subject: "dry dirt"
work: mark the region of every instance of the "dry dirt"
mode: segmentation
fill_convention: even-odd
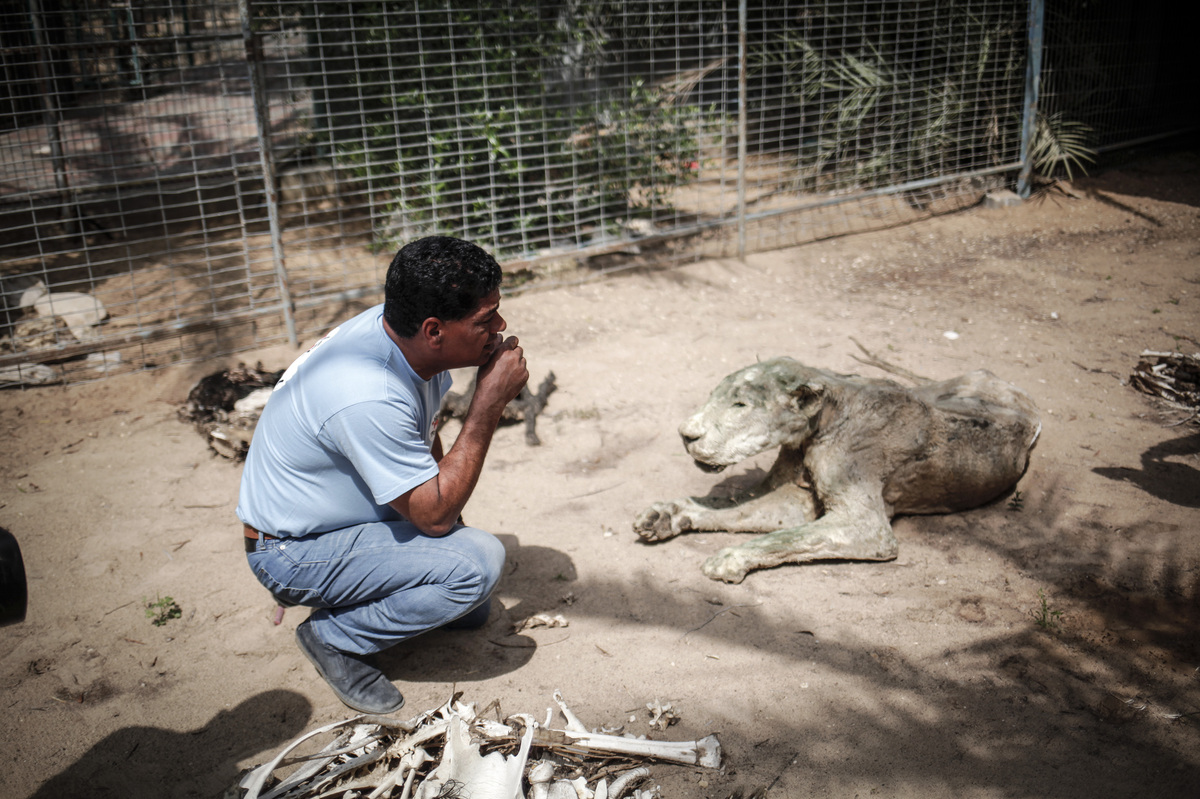
[[[1129,161],[1018,208],[972,210],[898,228],[730,260],[717,260],[528,292],[504,301],[505,315],[527,350],[534,382],[553,369],[559,384],[539,425],[542,446],[526,447],[520,426],[500,430],[467,517],[503,538],[510,555],[497,610],[482,633],[436,632],[387,652],[382,665],[408,697],[403,719],[438,706],[458,689],[467,701],[543,716],[558,688],[583,721],[676,740],[718,733],[726,758],[720,773],[657,764],[653,774],[665,797],[728,797],[737,789],[768,797],[1193,797],[1200,774],[1200,436],[1196,424],[1126,385],[1142,350],[1200,351],[1200,155],[1184,152]],[[273,605],[247,569],[234,510],[241,467],[216,456],[175,414],[195,380],[238,359],[121,376],[84,386],[4,392],[0,398],[5,457],[0,469],[0,522],[19,538],[30,579],[26,621],[0,630],[0,797],[214,797],[306,729],[349,716],[292,643],[303,608],[272,625]],[[889,563],[829,562],[755,572],[740,586],[711,582],[698,568],[735,535],[692,534],[652,547],[636,540],[630,523],[649,502],[743,484],[770,465],[764,458],[715,478],[692,467],[674,430],[723,375],[760,358],[787,354],[813,366],[885,377],[859,361],[852,338],[895,365],[938,380],[983,366],[1030,391],[1043,412],[1044,430],[1017,495],[957,516],[897,518],[900,557]],[[563,615],[570,626],[510,634],[514,622],[540,612]],[[646,703],[670,702],[680,720],[664,732],[649,729]],[[183,614],[158,627],[147,617],[146,603],[170,596]],[[280,369],[298,353],[281,347],[240,357]]]

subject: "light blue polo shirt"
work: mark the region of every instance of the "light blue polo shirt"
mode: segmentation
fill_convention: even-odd
[[[377,305],[333,329],[292,364],[275,387],[255,429],[243,471],[237,514],[242,522],[277,537],[299,536],[370,522],[402,519],[387,503],[437,475],[438,467],[430,452],[435,419],[441,400],[453,381],[446,371],[425,382],[415,373],[382,325],[382,305]]]

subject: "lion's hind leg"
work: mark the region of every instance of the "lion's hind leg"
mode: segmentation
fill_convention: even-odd
[[[835,559],[884,561],[894,559],[898,553],[898,543],[884,514],[855,517],[834,513],[809,523],[772,532],[740,545],[725,548],[707,560],[702,567],[704,574],[712,579],[739,584],[750,571],[786,564]]]

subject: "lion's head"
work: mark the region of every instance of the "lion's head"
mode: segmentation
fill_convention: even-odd
[[[789,358],[782,357],[758,363],[735,372],[722,380],[702,407],[678,428],[685,447],[700,468],[709,471],[717,471],[765,451],[784,445],[799,447],[813,434],[825,388],[819,371],[808,368]]]

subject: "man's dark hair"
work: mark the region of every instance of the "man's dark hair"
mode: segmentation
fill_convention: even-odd
[[[385,284],[384,319],[399,337],[407,338],[416,334],[424,320],[431,317],[446,321],[462,320],[476,309],[481,301],[500,286],[502,269],[491,255],[472,243],[446,236],[430,236],[407,244],[398,251],[388,268]]]

